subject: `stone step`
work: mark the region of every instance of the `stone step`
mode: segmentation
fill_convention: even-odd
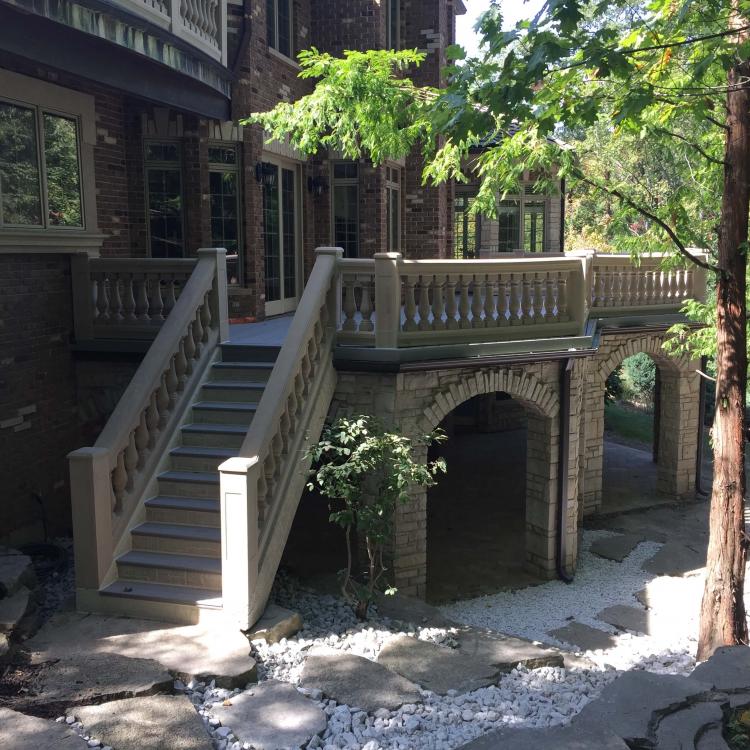
[[[159,583],[222,591],[221,559],[187,555],[169,554],[139,550],[131,550],[118,558],[117,562],[118,572],[121,579],[155,583]]]
[[[218,609],[222,608],[222,602],[216,591],[208,589],[147,582],[129,581],[118,580],[99,592],[104,596],[121,597],[168,603],[195,605],[203,608]]]
[[[246,403],[223,401],[197,401],[192,407],[193,419],[195,423],[207,422],[217,424],[239,424],[248,428],[257,409],[257,403]]]
[[[206,498],[219,498],[219,472],[193,472],[172,470],[160,473],[157,478],[159,485],[160,494],[171,496]]]
[[[180,446],[170,451],[172,469],[181,471],[204,472],[215,472],[223,461],[237,455],[236,450],[214,446]]]
[[[165,523],[214,527],[218,528],[220,524],[220,507],[218,498],[187,497],[164,495],[160,495],[146,499],[145,504],[147,521]]]
[[[221,380],[219,381],[209,381],[203,384],[201,394],[202,399],[208,401],[253,402],[257,403],[260,399],[266,384],[265,383],[249,382],[241,380]]]
[[[228,380],[258,383],[265,384],[269,379],[273,366],[274,362],[241,362],[225,361],[212,364],[210,375],[212,381]]]
[[[225,361],[262,362],[269,362],[273,364],[276,360],[281,349],[281,346],[256,344],[239,344],[227,342],[221,344],[222,358]]]
[[[131,533],[133,550],[138,550],[159,552],[175,554],[184,554],[218,558],[221,554],[221,534],[220,529],[216,527],[154,522],[146,521],[132,529]]]
[[[181,429],[183,446],[219,447],[236,450],[240,448],[247,432],[247,426],[232,424],[219,424],[203,422],[183,425]]]

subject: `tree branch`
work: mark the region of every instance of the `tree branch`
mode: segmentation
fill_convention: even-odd
[[[655,131],[680,140],[690,146],[710,162],[722,166],[726,166],[726,162],[722,159],[719,159],[708,154],[703,148],[686,137],[680,134],[661,127],[656,127]]]
[[[690,37],[681,41],[675,41],[666,43],[635,48],[626,48],[620,51],[626,55],[636,54],[642,52],[661,50],[673,47],[691,45],[703,41],[734,35],[743,31],[750,30],[750,25],[741,27],[733,28],[707,35]]]

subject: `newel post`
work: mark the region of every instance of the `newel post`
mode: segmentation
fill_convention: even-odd
[[[77,342],[90,340],[94,338],[93,327],[93,314],[94,306],[92,280],[90,273],[90,261],[88,253],[81,253],[71,256],[71,280],[73,307],[74,335]]]
[[[580,325],[580,336],[585,333],[591,302],[593,290],[594,262],[596,251],[591,249],[586,249],[565,253],[568,257],[572,256],[578,258],[580,262],[580,272],[578,269],[571,275],[568,290],[568,304],[571,318]]]
[[[399,270],[399,261],[403,258],[400,253],[387,252],[374,254],[375,266],[375,290],[376,348],[397,348],[401,321],[401,282]]]
[[[197,252],[199,260],[203,258],[212,258],[215,263],[215,273],[210,302],[212,320],[218,321],[219,337],[220,342],[227,341],[229,337],[228,304],[228,296],[226,262],[226,248],[200,248]]]
[[[256,619],[254,612],[260,561],[258,499],[257,490],[261,467],[257,457],[250,458],[234,457],[220,465],[220,503],[222,570],[222,594],[224,611],[232,623],[243,630],[249,629]]]
[[[103,448],[85,447],[68,454],[72,508],[76,585],[77,589],[99,590],[113,561],[112,512],[112,487],[109,451]]]
[[[342,296],[342,277],[338,265],[344,254],[343,249],[338,247],[318,247],[315,251],[316,258],[329,256],[333,259],[334,267],[333,278],[327,299],[327,303],[329,315],[328,326],[334,331],[339,330],[341,326]]]

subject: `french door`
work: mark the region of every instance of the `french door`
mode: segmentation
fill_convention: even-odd
[[[301,259],[300,238],[300,202],[298,173],[295,166],[267,161],[262,164],[263,184],[263,218],[265,285],[265,315],[276,315],[295,310],[298,300]]]

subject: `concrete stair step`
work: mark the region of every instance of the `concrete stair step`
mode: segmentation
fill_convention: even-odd
[[[183,446],[219,447],[238,450],[241,446],[247,431],[247,426],[235,424],[221,424],[205,422],[195,422],[181,426],[181,430]]]
[[[209,472],[197,472],[172,470],[160,473],[157,478],[159,486],[160,494],[183,497],[218,498],[219,488],[219,475],[217,471]]]
[[[131,598],[135,600],[143,600],[188,605],[194,605],[201,608],[220,609],[222,605],[221,597],[217,595],[216,591],[208,589],[148,582],[128,581],[119,580],[99,592],[104,596]]]
[[[237,455],[237,451],[216,446],[203,447],[199,446],[181,446],[170,450],[171,468],[175,470],[197,472],[215,472],[220,464],[227,459]]]
[[[218,498],[207,498],[160,495],[147,499],[145,503],[147,521],[161,523],[182,524],[199,526],[220,527],[220,507]]]
[[[219,527],[147,521],[140,524],[131,530],[132,544],[133,549],[137,550],[177,554],[184,554],[218,558],[221,554],[221,532]]]
[[[118,558],[117,563],[119,576],[122,579],[153,583],[160,583],[221,591],[222,585],[220,559],[190,555],[170,554],[138,550],[131,550]]]
[[[205,422],[219,424],[239,424],[248,428],[257,409],[257,402],[250,402],[246,403],[223,401],[198,401],[192,405],[194,422]]]
[[[247,382],[240,380],[230,380],[209,381],[203,384],[201,394],[202,400],[209,401],[218,401],[258,403],[261,397],[266,384],[255,382]]]
[[[251,344],[240,344],[228,342],[221,344],[222,356],[222,361],[264,362],[275,362],[281,349],[280,346],[273,345]]]
[[[211,372],[211,381],[226,380],[241,380],[250,383],[258,383],[265,384],[269,379],[273,366],[274,362],[241,362],[225,361],[212,364]]]

